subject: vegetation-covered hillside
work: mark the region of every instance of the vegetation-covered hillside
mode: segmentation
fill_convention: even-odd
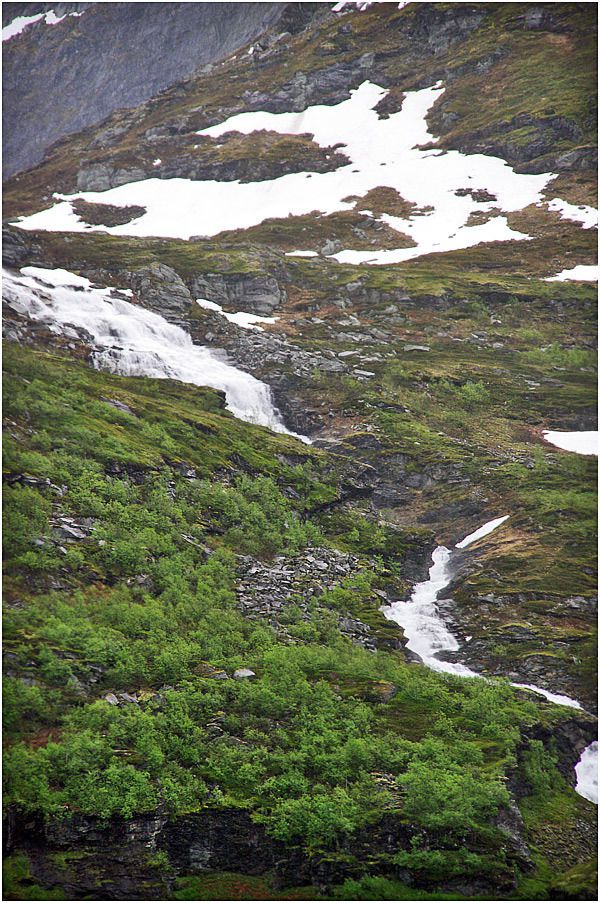
[[[596,458],[562,450],[545,439],[545,430],[584,432],[596,428],[596,285],[571,273],[595,264],[595,8],[590,4],[389,3],[335,13],[324,2],[300,13],[292,3],[281,22],[235,55],[53,146],[40,165],[5,185],[4,502],[5,898],[10,899],[595,899],[595,805],[576,791],[575,764],[596,735]],[[480,154],[506,161],[506,179],[553,173],[535,201],[521,209],[466,181],[439,201],[471,205],[460,235],[490,224],[490,239],[419,254],[418,217],[437,216],[383,183],[335,208],[261,219],[214,235],[177,239],[158,216],[156,235],[141,228],[162,183],[194,192],[213,182],[238,189],[264,183],[265,204],[278,179],[329,178],[350,166],[347,145],[317,143],[311,134],[262,129],[213,137],[197,133],[241,113],[295,113],[342,104],[367,80],[385,92],[374,111],[385,121],[435,84],[444,87],[424,118],[435,143],[415,151],[475,166]],[[469,667],[486,679],[467,679],[426,669],[388,612],[425,579],[437,544],[451,548],[452,573],[436,609],[459,647],[440,657]],[[268,387],[286,433],[233,417],[227,396],[177,367],[193,347],[187,335]],[[394,264],[349,263],[341,254],[395,250],[413,256]],[[459,552],[457,542],[491,519],[509,515],[502,527]],[[77,42],[78,16],[55,25],[57,47]],[[580,707],[558,705],[514,682],[578,701]],[[39,23],[13,41],[36,43]],[[148,202],[131,202],[126,192],[145,190]],[[43,230],[27,218],[47,211]]]

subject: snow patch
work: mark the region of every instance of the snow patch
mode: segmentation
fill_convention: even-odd
[[[57,16],[52,8],[44,13],[40,13],[30,16],[20,16],[15,18],[6,26],[2,30],[2,42],[7,41],[20,34],[30,25],[43,19],[45,24],[49,26],[56,25],[68,16],[75,17],[83,16],[83,12],[74,12],[66,14],[62,16]]]
[[[44,12],[30,16],[20,16],[15,18],[6,26],[2,28],[2,42],[7,41],[16,36],[22,33],[27,26],[44,18]]]
[[[598,228],[598,210],[590,206],[582,205],[574,205],[557,198],[555,198],[548,202],[548,208],[552,211],[558,212],[563,220],[564,219],[580,223],[584,229]]]
[[[510,515],[506,515],[488,522],[456,544],[456,548],[462,549],[467,547],[476,541],[484,537],[493,531],[510,517]]]
[[[563,450],[589,456],[598,456],[599,445],[598,440],[598,431],[574,431],[570,432],[562,431],[554,431],[544,430],[543,435],[546,441]]]
[[[340,144],[351,162],[330,173],[293,173],[271,180],[246,183],[232,182],[148,179],[100,192],[87,192],[69,196],[55,195],[61,203],[15,223],[22,228],[56,231],[102,231],[117,235],[158,236],[188,239],[192,235],[213,236],[224,230],[246,229],[267,219],[316,213],[327,214],[352,209],[355,203],[344,199],[350,196],[362,197],[376,186],[391,187],[418,208],[434,208],[426,214],[403,218],[384,215],[386,224],[416,241],[416,247],[392,250],[342,251],[331,258],[344,263],[396,263],[428,253],[470,247],[484,241],[526,240],[528,236],[510,229],[505,216],[498,216],[479,226],[466,226],[471,213],[499,207],[507,213],[542,201],[542,193],[554,175],[548,173],[539,175],[517,174],[500,158],[419,149],[435,140],[427,128],[426,115],[445,89],[439,85],[406,94],[401,110],[381,120],[374,109],[389,91],[366,80],[347,100],[333,106],[315,105],[300,113],[272,113],[260,111],[239,114],[197,133],[216,138],[234,130],[246,134],[266,129],[283,134],[313,134],[315,142],[324,148]],[[115,227],[86,227],[73,213],[71,202],[76,196],[91,202],[144,206],[148,212],[133,222]],[[474,201],[471,194],[455,193],[466,186],[474,190],[484,189],[496,196],[496,201]]]
[[[545,281],[598,281],[598,277],[599,269],[597,265],[578,265],[572,268],[563,270],[555,276],[546,278]]]
[[[223,310],[221,306],[215,302],[210,301],[206,299],[196,299],[196,303],[202,308],[216,312],[225,317],[228,321],[246,329],[254,329],[260,331],[264,331],[258,323],[275,323],[278,318],[274,317],[266,317],[244,312],[239,312],[231,313]]]
[[[378,3],[387,2],[387,0],[356,0],[356,2],[348,2],[348,0],[343,0],[334,5],[332,11],[336,13],[340,12],[349,11],[349,7],[359,11],[363,11],[370,7]],[[398,2],[396,7],[400,10],[409,5],[409,2]]]

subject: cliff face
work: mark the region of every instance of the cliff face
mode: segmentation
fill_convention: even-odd
[[[39,163],[48,147],[58,139],[100,121],[116,109],[136,105],[202,67],[224,58],[278,20],[288,5],[283,3],[182,3],[4,4],[3,24],[19,16],[32,16],[47,9],[56,9],[58,16],[86,7],[78,17],[67,15],[59,24],[48,26],[43,21],[30,26],[4,44],[4,115],[4,178]]]

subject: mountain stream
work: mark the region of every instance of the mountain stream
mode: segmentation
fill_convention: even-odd
[[[436,601],[441,591],[451,582],[452,574],[450,566],[454,552],[444,546],[438,546],[432,553],[432,566],[429,570],[429,579],[414,586],[412,595],[408,601],[399,601],[383,607],[382,611],[387,618],[401,626],[408,641],[405,647],[420,656],[424,665],[435,671],[463,677],[485,679],[483,675],[479,674],[461,663],[445,661],[437,656],[445,652],[456,652],[460,647],[456,638],[448,629],[440,616]],[[575,789],[580,795],[597,804],[598,800],[598,742],[593,742],[583,752],[576,768],[577,781]],[[516,688],[529,690],[543,696],[552,703],[578,709],[583,709],[578,701],[567,696],[550,692],[542,688],[528,684],[512,683]],[[509,514],[490,521],[456,544],[456,549],[463,549],[489,534],[507,520]]]

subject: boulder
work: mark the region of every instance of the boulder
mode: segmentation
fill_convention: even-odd
[[[239,680],[252,678],[256,676],[255,672],[250,669],[244,668],[234,670],[233,677],[235,680]]]

